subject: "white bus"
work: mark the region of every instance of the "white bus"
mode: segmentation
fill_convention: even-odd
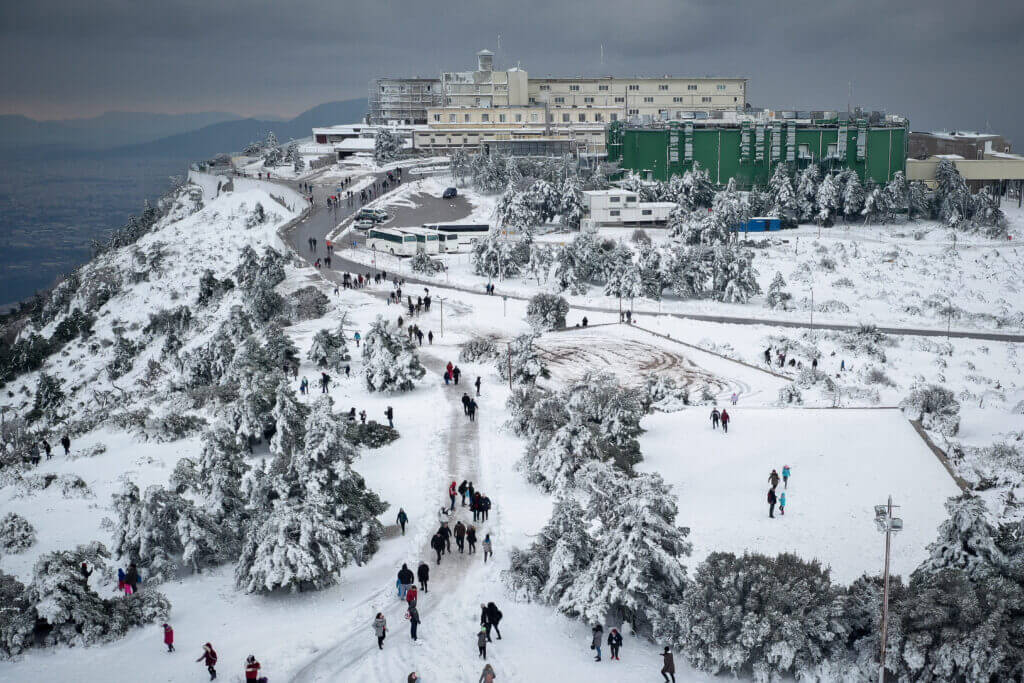
[[[490,226],[486,224],[459,224],[430,224],[422,226],[428,230],[434,230],[440,232],[457,235],[459,239],[457,243],[459,247],[471,247],[476,241],[486,238],[490,230]]]
[[[372,228],[367,233],[366,245],[369,249],[400,256],[411,256],[416,253],[418,246],[416,235],[390,228]]]
[[[436,254],[441,253],[441,234],[436,231],[413,227],[404,227],[397,230],[408,235],[414,236],[417,242],[417,249],[428,254]]]

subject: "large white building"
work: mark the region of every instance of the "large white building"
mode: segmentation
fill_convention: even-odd
[[[442,151],[457,147],[483,148],[492,142],[513,143],[532,141],[538,148],[549,147],[558,151],[568,144],[582,152],[604,153],[604,128],[609,123],[622,120],[645,122],[692,117],[696,113],[705,116],[723,116],[714,112],[741,112],[746,106],[746,78],[612,77],[530,78],[525,70],[518,67],[495,71],[492,52],[482,49],[477,55],[477,69],[470,71],[444,72],[425,96],[428,85],[424,79],[408,79],[409,92],[417,92],[417,111],[404,113],[401,122],[425,121],[428,129],[415,132],[415,148]],[[370,120],[384,122],[387,112],[371,98]],[[376,88],[401,89],[401,78],[376,81]]]
[[[664,226],[667,222],[669,214],[676,204],[671,202],[640,202],[636,192],[620,189],[607,189],[609,190],[587,191],[583,192],[584,215],[582,221],[583,227],[624,227],[628,226],[647,227]]]

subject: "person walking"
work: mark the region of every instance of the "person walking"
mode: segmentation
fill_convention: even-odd
[[[464,551],[466,528],[461,520],[456,523],[453,532],[459,552],[461,555]]]
[[[463,480],[460,484],[458,488],[458,492],[461,496],[461,506],[464,507],[466,506],[466,497],[468,489],[468,484],[467,480]]]
[[[261,665],[251,653],[246,659],[245,674],[245,680],[248,682],[254,682],[258,680],[259,672]]]
[[[463,406],[465,415],[469,415],[469,408],[470,398],[468,393],[464,393],[461,399],[461,402]]]
[[[482,543],[483,555],[484,563],[487,563],[488,558],[493,556],[492,543],[490,539],[489,534],[486,534]]]
[[[778,503],[779,507],[780,515],[784,516],[785,512],[786,500],[786,491],[782,491],[778,498]]]
[[[61,437],[60,442],[65,452],[65,456],[69,456],[70,444],[71,444],[69,436],[66,434]]]
[[[139,573],[135,563],[131,563],[125,577],[126,586],[130,587],[132,593],[137,592],[137,584],[141,581]]]
[[[486,660],[486,647],[488,640],[488,638],[486,626],[482,625],[477,635],[477,640],[479,657]]]
[[[413,604],[408,608],[407,616],[410,622],[410,631],[412,641],[417,641],[417,629],[420,622],[419,614],[417,609]]]
[[[414,583],[414,576],[411,570],[407,566],[407,564],[403,564],[397,575],[398,587],[398,597],[401,599],[405,597],[408,590]]]
[[[125,589],[125,579],[126,575],[123,568],[118,568],[118,591],[123,592]]]
[[[500,622],[503,617],[503,615],[494,602],[488,602],[485,609],[487,617],[487,622],[489,626],[489,630],[493,630],[496,634],[498,640],[502,639],[499,627]]]
[[[667,645],[662,653],[663,661],[663,665],[660,672],[662,673],[665,682],[670,683],[675,683],[675,671],[674,658],[670,649]]]
[[[217,662],[217,655],[211,643],[208,642],[203,645],[203,654],[195,661],[199,662],[203,662],[209,672],[211,681],[216,679],[217,675],[215,667]]]
[[[322,393],[328,393],[328,389],[330,381],[330,376],[326,373],[322,371],[320,382]]]
[[[475,381],[476,395],[479,396],[481,395],[481,377],[479,376],[478,375]]]
[[[457,483],[453,480],[450,484],[448,492],[450,500],[450,511],[454,511],[455,505],[455,500],[457,496]]]
[[[592,630],[592,638],[591,649],[596,651],[595,661],[601,661],[601,650],[603,639],[603,628],[600,624],[596,624]]]
[[[418,599],[418,591],[415,585],[411,585],[408,589],[406,593],[405,599],[408,605],[413,607],[417,605]]]
[[[44,437],[41,442],[45,452],[46,460],[51,459],[52,455],[52,448],[48,441]]]
[[[788,481],[790,477],[791,471],[789,465],[784,465],[782,472],[782,479],[784,487],[788,489]]]
[[[442,522],[438,531],[444,542],[445,552],[451,553],[451,538],[452,534],[450,529],[448,526],[447,521]]]
[[[455,385],[458,385],[461,375],[461,369],[456,365],[452,371],[452,375]]]
[[[169,653],[174,652],[174,632],[172,627],[165,622],[162,626],[163,630],[163,641],[166,646]]]
[[[428,592],[429,572],[429,565],[425,562],[421,562],[417,570],[417,576],[419,580],[421,590],[426,593]]]
[[[408,517],[406,513],[403,508],[400,508],[396,519],[397,523],[401,527],[401,531],[402,535],[405,535],[405,528],[408,521]]]
[[[440,533],[438,532],[433,535],[430,543],[431,547],[436,553],[436,562],[439,566],[441,557],[444,551],[444,541]]]
[[[767,496],[767,501],[770,507],[769,512],[770,518],[774,518],[774,510],[777,500],[774,486],[769,489]]]
[[[429,344],[433,345],[432,344],[434,336],[432,332],[433,331],[428,331],[427,337],[428,339]]]
[[[720,419],[720,413],[716,406],[714,407],[711,413],[710,417],[712,424],[713,430],[717,429]]]
[[[611,660],[620,660],[619,653],[623,640],[621,634],[616,628],[612,628],[609,633],[607,640],[607,642],[610,648]]]
[[[492,683],[496,680],[496,675],[492,666],[488,662],[484,668],[478,681],[478,683]]]
[[[390,428],[394,428],[394,420],[393,422],[394,415],[393,408],[389,404],[385,411],[385,416],[388,421]]]
[[[476,531],[474,526],[470,525],[467,530],[466,535],[466,540],[468,544],[469,550],[468,554],[474,554],[476,550],[476,539],[477,541]]]
[[[731,419],[727,411],[728,410],[723,409],[720,418],[724,434],[728,432],[728,425]]]
[[[480,509],[481,517],[482,521],[487,521],[489,518],[489,511],[491,508],[491,501],[489,497],[485,495],[482,495],[480,503]]]
[[[478,405],[474,399],[470,399],[468,410],[469,418],[471,422],[475,422],[475,417],[477,410]]]
[[[308,379],[305,377],[303,377],[300,383],[300,392],[303,396],[308,394]]]
[[[357,348],[359,348],[361,337],[360,333],[357,330],[354,334],[354,340],[356,344]]]
[[[382,613],[378,611],[373,623],[373,627],[377,640],[379,649],[383,650],[383,643],[386,637],[386,620]]]
[[[775,469],[773,469],[770,474],[768,480],[772,488],[776,488],[778,484],[780,479],[779,475]]]

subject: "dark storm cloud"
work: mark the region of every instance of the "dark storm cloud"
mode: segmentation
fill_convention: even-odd
[[[121,0],[45,0],[28,3],[4,3],[0,10],[0,56],[3,60],[0,110],[73,117],[113,109],[166,111],[227,110],[245,114],[266,113],[291,114],[323,101],[365,96],[368,79],[382,75],[435,75],[442,69],[471,69],[477,48],[495,48],[499,65],[520,64],[534,75],[598,73],[631,74],[740,75],[750,77],[749,98],[758,105],[799,108],[845,108],[851,81],[854,103],[909,114],[915,127],[984,127],[1024,134],[1020,72],[1024,64],[1024,3],[1007,0],[970,4],[957,1],[808,0],[729,2],[708,0],[468,1],[171,0],[154,4]]]

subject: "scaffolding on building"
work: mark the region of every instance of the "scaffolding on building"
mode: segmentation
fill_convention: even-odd
[[[427,123],[428,109],[441,106],[443,101],[439,79],[423,78],[406,78],[392,79],[373,79],[369,85],[369,103],[368,122],[373,125],[399,124],[414,125]]]

